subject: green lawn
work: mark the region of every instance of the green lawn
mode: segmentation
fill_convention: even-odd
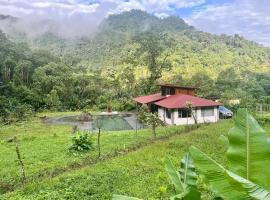
[[[175,126],[159,128],[158,132],[160,137],[165,136],[170,136],[158,140],[153,143],[151,139],[152,138],[151,131],[147,130],[140,130],[136,135],[135,131],[121,132],[107,132],[103,134],[102,143],[104,158],[96,163],[92,161],[96,157],[96,152],[92,152],[81,156],[75,156],[67,153],[67,146],[69,145],[71,128],[63,126],[46,126],[36,119],[27,124],[23,123],[17,126],[7,126],[1,129],[0,136],[2,140],[15,133],[22,139],[21,145],[25,163],[27,175],[30,180],[24,187],[13,186],[19,182],[19,170],[13,144],[2,143],[0,147],[1,155],[1,179],[3,191],[7,191],[4,184],[9,183],[9,187],[17,190],[3,194],[3,199],[98,199],[111,199],[112,194],[120,194],[134,196],[145,199],[166,199],[174,193],[164,168],[163,159],[169,155],[178,167],[179,161],[190,145],[194,145],[198,147],[222,164],[226,163],[224,148],[218,139],[221,134],[227,134],[228,130],[233,126],[232,120],[225,120],[214,124],[206,125],[187,133],[184,127]],[[203,193],[203,199],[213,199],[212,195],[208,192],[204,186],[199,187]],[[136,150],[124,153],[125,149],[137,146],[139,144],[143,145]],[[269,132],[269,125],[265,129]],[[117,151],[117,156],[113,155]],[[123,155],[118,153],[123,151]]]
[[[16,135],[19,139],[21,152],[25,166],[27,178],[28,182],[39,180],[49,177],[55,176],[65,171],[89,164],[97,162],[97,152],[93,151],[85,154],[77,155],[70,154],[67,149],[70,144],[72,128],[68,126],[44,125],[39,118],[34,118],[30,121],[21,123],[14,125],[2,126],[0,129],[0,153],[1,157],[0,166],[0,194],[17,188],[21,186],[20,175],[20,170],[17,159],[14,143],[5,142],[10,138]],[[137,132],[133,131],[106,132],[102,132],[101,144],[102,146],[102,155],[105,159],[128,149],[148,144],[152,141],[151,131],[147,130],[141,130]],[[170,127],[164,127],[158,128],[157,132],[159,137],[174,135],[185,131],[183,126],[174,126]],[[62,114],[60,113],[46,115],[49,116],[58,116]],[[96,133],[94,136],[94,140],[96,140]]]

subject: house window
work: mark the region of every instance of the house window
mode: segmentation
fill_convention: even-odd
[[[201,116],[203,117],[207,117],[214,116],[214,108],[212,107],[203,107],[205,108],[201,108]]]
[[[166,113],[166,117],[170,119],[171,119],[171,110],[170,109],[166,109],[165,111]]]
[[[187,118],[191,117],[191,111],[187,109],[178,109],[178,117],[181,118]]]
[[[166,87],[162,87],[161,90],[162,97],[163,96],[170,95],[174,95],[175,93],[175,88]]]

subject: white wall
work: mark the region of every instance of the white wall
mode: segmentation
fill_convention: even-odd
[[[165,111],[165,109],[163,108],[158,108],[158,110],[159,118],[163,121],[168,124],[184,125],[191,124],[195,124],[195,122],[192,116],[188,118],[179,118],[178,115],[178,109],[174,109],[174,112],[171,113],[171,119],[166,118]],[[214,107],[214,115],[212,116],[205,117],[201,116],[201,108],[197,108],[197,109],[193,111],[194,115],[196,118],[198,123],[210,123],[217,122],[219,119],[219,112],[217,107]]]
[[[172,119],[170,119],[166,117],[165,109],[164,108],[160,108],[159,106],[158,110],[158,114],[160,119],[167,124],[172,124]],[[173,114],[174,113],[170,114],[173,115]],[[172,118],[172,116],[170,117]]]
[[[197,115],[198,123],[208,123],[217,122],[219,119],[219,114],[218,107],[215,107],[214,110],[214,115],[212,116],[205,117],[201,116],[201,109],[198,109],[197,111]]]

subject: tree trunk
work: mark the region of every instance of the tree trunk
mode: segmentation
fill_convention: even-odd
[[[152,130],[153,134],[155,140],[156,138],[156,126],[153,125],[152,128]]]
[[[98,136],[98,158],[100,158],[101,154],[100,141],[100,134],[101,132],[99,127]]]
[[[193,112],[192,111],[191,109],[192,118],[193,116],[196,126],[198,122],[197,121],[196,117],[195,117]]]

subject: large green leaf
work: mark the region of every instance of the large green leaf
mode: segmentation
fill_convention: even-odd
[[[165,167],[168,175],[171,181],[175,188],[176,193],[179,194],[183,192],[184,192],[184,191],[186,187],[186,185],[183,185],[181,181],[181,178],[179,173],[174,166],[171,160],[167,157],[166,156],[164,163],[165,163]]]
[[[255,199],[260,200],[270,200],[270,191],[269,191],[254,183],[237,175],[230,171],[227,171],[228,175],[232,177],[233,179],[242,184],[243,187],[247,189],[249,195]]]
[[[238,175],[259,185],[267,189],[270,189],[270,141],[265,132],[259,125],[255,119],[248,113],[246,109],[239,109],[236,116],[235,120],[235,124],[233,128],[229,131],[229,148],[227,152],[228,164],[228,169]]]
[[[179,172],[176,170],[171,160],[167,157],[165,160],[165,167],[170,178],[175,188],[177,195],[170,198],[176,200],[180,199],[187,200],[196,200],[200,199],[200,194],[198,190],[197,189],[197,174],[196,174],[192,159],[189,153],[186,153],[181,162],[180,168]]]
[[[169,199],[171,200],[200,200],[200,194],[198,190],[197,189],[197,188],[190,186],[192,187],[189,187],[182,193],[174,196]]]
[[[203,173],[205,182],[210,186],[210,189],[224,199],[234,200],[245,200],[250,199],[249,195],[247,193],[246,189],[239,183],[235,180],[228,174],[226,169],[222,166],[195,147],[192,146],[190,149],[190,152],[195,164],[196,168],[197,169]]]
[[[194,164],[193,166],[193,161],[189,153],[186,153],[181,161],[180,165],[180,169],[179,171],[181,179],[181,180],[185,185],[197,187],[197,173],[196,175]]]
[[[121,195],[113,195],[112,200],[143,200],[138,198],[132,197]]]

